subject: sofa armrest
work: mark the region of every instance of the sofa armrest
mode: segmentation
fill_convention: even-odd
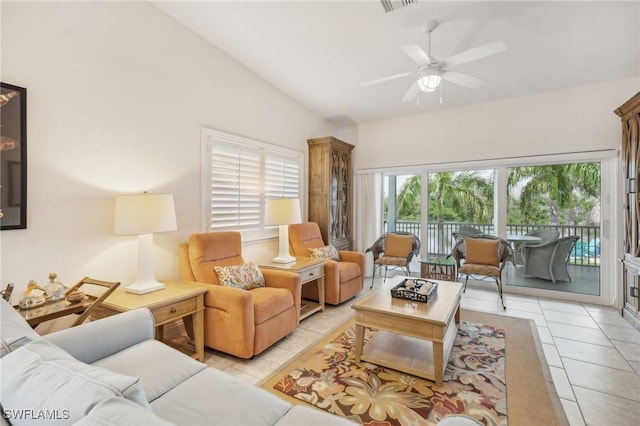
[[[293,296],[294,304],[296,308],[298,321],[300,316],[301,296],[301,280],[300,275],[294,272],[268,269],[261,268],[261,270],[265,279],[266,286],[268,287],[285,288],[290,290]]]
[[[118,352],[124,349],[146,340],[154,339],[155,329],[154,319],[150,311],[146,307],[129,311],[78,326],[56,332],[42,337],[64,350],[77,359],[89,364]]]

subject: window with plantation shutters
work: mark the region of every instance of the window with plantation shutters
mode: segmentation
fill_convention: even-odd
[[[232,230],[243,232],[243,240],[249,240],[276,236],[278,232],[277,226],[264,226],[266,199],[277,198],[301,198],[301,190],[303,153],[283,148],[258,141],[205,128],[203,132],[203,178],[202,182],[203,204],[203,228],[204,232]]]

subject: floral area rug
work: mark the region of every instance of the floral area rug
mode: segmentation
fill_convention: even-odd
[[[455,340],[444,376],[443,386],[438,387],[431,381],[365,362],[356,363],[354,355],[355,331],[353,326],[339,334],[337,338],[326,344],[307,361],[276,381],[273,388],[281,392],[322,409],[365,425],[434,425],[449,414],[461,414],[487,425],[506,425],[505,342],[504,330],[485,325],[462,321]],[[367,329],[365,336],[365,344],[376,332]]]

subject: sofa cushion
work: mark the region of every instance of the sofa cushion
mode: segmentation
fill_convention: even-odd
[[[328,260],[340,261],[340,256],[337,250],[333,245],[329,244],[329,245],[317,248],[309,248],[310,255],[314,258],[318,258]]]
[[[221,285],[247,290],[259,287],[263,287],[266,285],[264,277],[259,267],[253,262],[249,262],[245,264],[230,266],[216,266],[214,267],[218,280]]]
[[[0,373],[2,380],[0,387],[0,401],[5,412],[16,413],[19,409],[37,416],[39,412],[56,414],[51,423],[70,424],[85,416],[99,402],[111,396],[122,396],[144,406],[148,406],[139,378],[126,376],[83,363],[75,359],[58,347],[45,340],[36,340],[22,347],[0,359]],[[10,419],[12,424],[26,424],[35,420],[29,416],[18,416]]]
[[[0,298],[0,351],[0,357],[40,337],[28,324],[24,318],[4,299]]]
[[[143,407],[129,400],[120,397],[112,396],[100,402],[84,417],[74,424],[74,426],[119,426],[123,425],[132,426],[171,426],[172,424],[158,416],[148,407]]]
[[[266,287],[250,290],[253,295],[254,317],[254,324],[261,324],[293,306],[293,296],[290,290],[283,288]]]
[[[290,409],[290,404],[270,393],[221,371],[207,368],[196,375],[175,387],[160,398],[151,402],[151,407],[157,415],[173,423],[183,425],[211,425],[215,424],[228,426],[241,425],[273,425]]]
[[[93,365],[126,375],[135,375],[140,377],[147,400],[151,402],[179,384],[206,368],[206,365],[186,356],[177,350],[156,340],[146,340],[93,363]]]
[[[300,405],[295,405],[285,414],[286,415],[275,424],[278,426],[298,426],[302,425],[307,426],[333,426],[335,425],[352,426],[358,424],[345,418],[311,407]]]
[[[81,326],[68,328],[42,337],[65,351],[78,360],[91,365],[97,360],[104,358],[143,341],[153,339],[155,334],[154,318],[149,308],[139,308],[85,323]]]

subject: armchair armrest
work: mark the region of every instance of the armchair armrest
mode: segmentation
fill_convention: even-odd
[[[220,309],[225,311],[232,315],[249,315],[250,312],[253,312],[253,296],[250,291],[247,291],[236,288],[211,284],[210,287],[205,295],[204,303],[206,307]]]
[[[338,262],[333,260],[327,259],[325,262],[325,289],[330,282],[338,283],[340,282]]]
[[[339,250],[341,261],[344,261],[358,264],[362,272],[364,277],[364,271],[365,257],[364,253],[353,251]]]
[[[155,328],[153,315],[146,307],[115,315],[43,336],[42,338],[49,341],[67,352],[80,361],[90,364],[98,360],[118,352],[126,348],[149,339],[154,339]]]
[[[260,268],[265,279],[265,282],[268,287],[285,288],[290,290],[293,296],[294,306],[295,304],[298,320],[300,316],[301,296],[301,287],[302,287],[300,275],[294,272]]]

